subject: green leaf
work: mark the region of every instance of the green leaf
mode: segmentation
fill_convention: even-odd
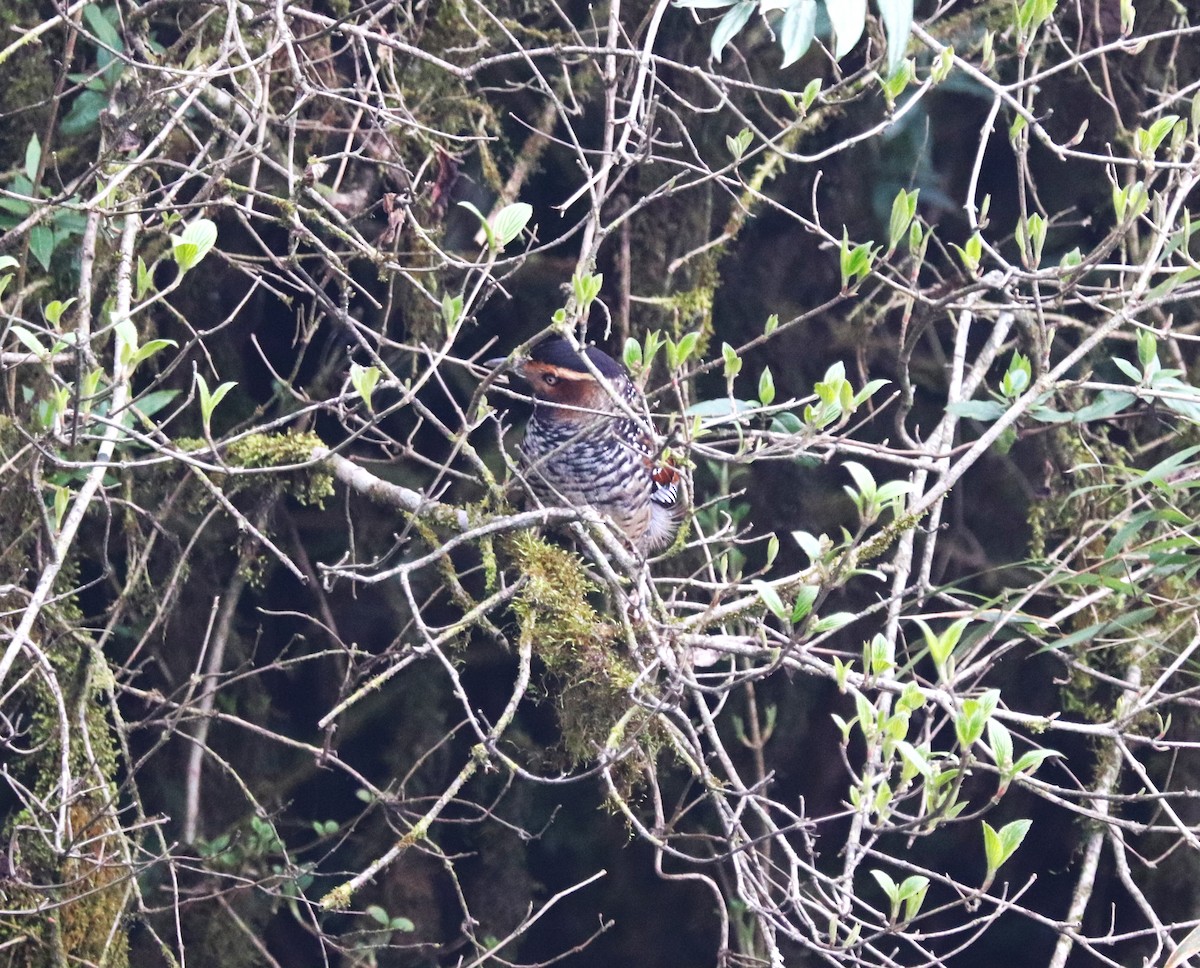
[[[720,63],[722,54],[725,47],[743,28],[758,5],[754,0],[740,0],[719,21],[713,35],[710,46],[710,53],[713,60]]]
[[[935,84],[940,84],[947,78],[954,65],[954,58],[955,54],[953,46],[946,46],[940,53],[936,62],[931,66],[930,77]]]
[[[47,351],[38,338],[27,328],[16,324],[9,326],[9,330],[31,353],[40,358],[44,357],[48,355]]]
[[[62,314],[71,308],[71,304],[75,299],[68,299],[65,303],[57,299],[52,299],[42,307],[42,314],[48,323],[56,328],[62,318]]]
[[[627,337],[623,349],[623,361],[627,369],[634,372],[638,372],[642,369],[643,357],[643,350],[639,341],[632,337]]]
[[[108,94],[103,90],[88,89],[82,91],[75,97],[70,109],[59,126],[60,135],[75,137],[86,133],[96,126],[101,114],[108,104]]]
[[[856,409],[863,403],[870,398],[882,388],[892,382],[885,379],[877,379],[868,382],[858,393],[853,395],[851,402],[852,407]]]
[[[704,418],[723,418],[758,409],[759,404],[752,401],[723,398],[697,402],[686,409],[685,414],[689,416],[698,416]]]
[[[925,238],[925,230],[920,226],[920,222],[914,221],[909,227],[908,225],[908,251],[920,258],[924,258],[925,250],[920,244]]]
[[[864,734],[874,731],[874,726],[876,719],[875,710],[868,699],[858,690],[852,690],[857,713],[856,718]]]
[[[1154,122],[1149,129],[1139,129],[1134,133],[1136,149],[1141,156],[1146,159],[1152,159],[1163,141],[1172,130],[1180,118],[1176,114],[1165,115]]]
[[[91,411],[92,406],[96,399],[97,393],[103,374],[102,370],[97,368],[91,370],[83,376],[80,386],[79,400],[77,405],[80,413],[87,413]],[[147,394],[148,397],[164,394],[176,395],[179,391],[159,391],[159,394]],[[141,401],[137,401],[140,407]]]
[[[211,220],[200,217],[188,225],[180,235],[171,234],[173,256],[181,272],[186,273],[200,263],[212,248],[217,238],[217,228]]]
[[[1144,183],[1140,180],[1124,188],[1114,187],[1112,191],[1114,210],[1118,222],[1124,222],[1128,218],[1132,220],[1138,218],[1147,208],[1149,201],[1149,195]]]
[[[900,886],[900,896],[905,904],[904,920],[910,921],[918,915],[927,895],[930,879],[923,875],[910,875]]]
[[[199,393],[202,418],[206,432],[209,428],[212,414],[227,393],[236,386],[236,382],[225,382],[219,385],[215,390],[210,393],[207,383],[203,376],[197,373],[196,378],[197,389]]]
[[[781,69],[788,67],[803,57],[811,45],[815,32],[818,10],[816,0],[795,0],[785,12],[779,23],[778,32],[779,44],[783,53]],[[812,103],[809,99],[805,109]]]
[[[886,872],[876,869],[872,869],[870,873],[890,900],[894,903],[898,902],[898,887],[896,883]]]
[[[857,613],[849,612],[835,612],[819,620],[810,628],[810,633],[814,635],[840,628],[852,622],[858,618]]]
[[[882,507],[894,506],[898,514],[902,510],[903,504],[899,499],[911,492],[912,486],[911,482],[901,480],[887,481],[878,487],[875,497],[876,502]]]
[[[772,533],[769,537],[766,552],[766,560],[764,566],[764,570],[769,570],[777,557],[780,545],[779,539],[777,534]]]
[[[1142,474],[1130,483],[1134,486],[1149,484],[1161,485],[1166,483],[1166,477],[1171,474],[1190,461],[1190,458],[1200,451],[1200,446],[1194,445],[1183,449],[1167,457]]]
[[[791,623],[798,623],[810,613],[819,592],[819,586],[813,585],[806,585],[801,587],[794,602],[790,617]]]
[[[819,77],[814,77],[806,86],[802,93],[801,104],[802,111],[806,113],[816,99],[820,94],[822,87],[822,79]]]
[[[1034,213],[1024,220],[1018,221],[1015,236],[1025,267],[1033,269],[1040,265],[1046,234],[1046,221],[1039,213]]]
[[[825,8],[833,30],[835,42],[834,56],[838,61],[856,45],[865,29],[867,6],[866,0],[835,0],[827,3]]]
[[[982,252],[982,239],[979,233],[975,232],[967,241],[963,248],[951,242],[951,247],[957,251],[964,266],[973,274],[977,274],[980,267]]]
[[[595,274],[587,273],[582,274],[576,273],[572,278],[572,290],[581,312],[586,310],[598,297],[602,287],[604,277],[602,273]]]
[[[764,407],[770,406],[776,396],[776,392],[771,371],[769,367],[764,367],[760,377],[758,388],[758,397],[760,402]]]
[[[179,390],[161,390],[151,392],[139,397],[134,401],[134,405],[141,416],[150,419],[167,406],[179,394]],[[101,371],[93,371],[95,377],[90,388],[85,385],[84,392],[85,400],[94,396]]]
[[[1147,330],[1140,330],[1137,336],[1137,353],[1139,362],[1144,372],[1153,362],[1157,362],[1157,341],[1153,333]]]
[[[1011,770],[1013,765],[1013,743],[1011,733],[1002,723],[995,719],[990,719],[987,725],[990,752],[997,766],[1002,774]]]
[[[675,370],[680,366],[681,362],[679,347],[677,343],[668,335],[665,339],[666,361],[668,369]]]
[[[57,485],[54,490],[53,512],[56,531],[61,531],[62,522],[69,505],[71,494],[69,487],[62,485]]]
[[[1051,16],[1057,4],[1057,0],[1026,0],[1018,7],[1016,20],[1019,32],[1023,38],[1028,38]]]
[[[891,785],[886,779],[879,783],[872,801],[872,808],[874,813],[881,817],[885,817],[890,811],[890,805],[893,793]]]
[[[896,750],[904,763],[912,774],[928,778],[932,772],[932,766],[928,750],[921,750],[904,740],[898,740],[895,745]]]
[[[1075,422],[1075,413],[1060,411],[1040,405],[1034,405],[1028,412],[1030,417],[1040,422],[1054,424],[1059,424]]]
[[[810,533],[802,530],[796,530],[789,533],[814,565],[822,556],[822,541]]]
[[[464,298],[461,294],[452,296],[446,293],[442,299],[440,308],[441,318],[445,326],[448,330],[461,320],[464,307]]]
[[[900,189],[893,202],[889,222],[889,238],[888,253],[892,252],[907,233],[909,226],[915,215],[919,194],[919,189],[909,192],[904,189]]]
[[[913,15],[913,0],[877,0],[877,6],[884,25],[887,44],[887,55],[886,74],[893,75],[904,58],[912,25]]]
[[[1154,607],[1145,607],[1124,613],[1112,619],[1090,625],[1053,642],[1044,644],[1038,652],[1055,651],[1071,647],[1084,642],[1089,642],[1103,635],[1108,635],[1119,630],[1137,627],[1159,614]]]
[[[971,697],[963,700],[960,709],[954,718],[956,733],[959,742],[963,749],[967,750],[982,737],[988,721],[993,713],[999,698],[999,690],[988,690],[978,697]]]
[[[835,681],[840,692],[844,694],[847,690],[847,679],[849,673],[852,669],[853,662],[847,662],[843,663],[838,657],[834,656],[832,658],[835,674]],[[838,719],[840,718],[834,715],[833,719],[837,720],[842,727],[843,737],[843,741],[848,740],[848,725]]]
[[[127,316],[117,321],[113,327],[115,339],[117,358],[121,365],[127,367],[138,349],[138,335],[136,327]]]
[[[104,9],[95,4],[89,4],[84,7],[83,16],[91,30],[95,33],[97,39],[103,46],[117,52],[124,51],[124,46],[120,36],[113,24],[106,18]],[[115,6],[110,9],[114,14],[116,10]]]
[[[1079,265],[1082,261],[1082,254],[1080,248],[1076,246],[1064,254],[1059,261],[1060,268],[1067,269],[1073,268]]]
[[[962,634],[970,622],[969,618],[958,619],[939,634],[935,633],[923,619],[914,619],[922,632],[925,644],[942,680],[949,678],[952,668],[950,660],[961,639]]]
[[[1032,821],[1028,819],[1014,820],[997,831],[985,821],[982,822],[989,879],[1017,850],[1031,827]]]
[[[26,148],[24,163],[24,169],[25,173],[31,182],[36,179],[41,158],[41,149],[40,142],[36,133],[31,136]]]
[[[493,221],[493,229],[496,248],[501,251],[517,238],[527,225],[533,213],[532,205],[524,202],[517,202],[506,206],[497,213]]]
[[[772,587],[762,580],[755,580],[751,583],[764,603],[775,616],[785,621],[790,618],[790,611],[786,608],[778,594]]]
[[[486,242],[489,251],[498,251],[500,247],[497,242],[496,236],[492,226],[484,214],[479,208],[469,201],[463,200],[457,204],[466,209],[474,214],[478,220],[485,235]]]
[[[29,249],[43,270],[49,271],[51,261],[55,247],[55,236],[53,230],[45,225],[36,225],[29,231]]]
[[[1026,390],[1031,383],[1032,373],[1031,363],[1028,357],[1018,351],[1014,351],[1001,385],[1001,391],[1006,398],[1013,400]]]
[[[1136,383],[1140,383],[1142,378],[1142,373],[1136,366],[1120,357],[1112,357],[1111,360],[1116,367],[1124,374]]]
[[[1154,387],[1177,394],[1186,394],[1191,400],[1180,399],[1175,396],[1166,397],[1162,398],[1162,404],[1167,408],[1194,422],[1200,421],[1200,389],[1183,383],[1173,377],[1161,376],[1153,382]],[[1164,369],[1163,374],[1169,372]]]
[[[1128,203],[1129,192],[1128,188],[1123,189],[1119,186],[1112,187],[1112,199],[1117,221],[1123,223]]]
[[[893,106],[915,77],[915,62],[911,60],[902,60],[898,68],[890,72],[882,82],[882,88],[889,107]]]
[[[1182,968],[1188,960],[1200,952],[1200,924],[1187,934],[1164,964],[1163,968]]]
[[[803,423],[797,415],[789,411],[784,411],[773,416],[769,429],[772,433],[776,433],[793,435],[802,433],[804,429]],[[805,458],[805,460],[817,460],[814,458]]]
[[[865,667],[871,676],[881,676],[895,668],[894,656],[887,638],[881,633],[877,633],[872,639],[864,643],[863,650]],[[899,732],[897,738],[902,738],[907,733],[908,723],[908,715],[902,711],[899,715],[894,716],[889,719],[889,728]]]
[[[151,356],[167,347],[179,347],[174,339],[155,339],[148,342],[136,350],[129,358],[127,364],[131,371]]]
[[[676,368],[686,362],[695,352],[700,340],[701,334],[699,331],[690,331],[680,338],[676,348],[677,352],[677,361],[672,368]]]
[[[748,128],[744,128],[735,136],[726,136],[725,142],[728,151],[735,161],[741,159],[753,141],[753,134]]]
[[[909,681],[897,701],[897,709],[912,712],[925,707],[927,700],[917,685]]]
[[[1188,266],[1172,271],[1166,280],[1152,288],[1147,296],[1147,300],[1158,300],[1170,293],[1174,288],[1183,283],[1188,282],[1200,276],[1200,267]]]
[[[848,229],[844,226],[839,255],[839,260],[843,291],[849,291],[871,272],[875,254],[872,242],[852,245],[848,238]]]
[[[872,474],[866,467],[855,461],[846,461],[843,466],[852,478],[858,491],[865,496],[873,496],[877,490],[877,486]]]
[[[143,258],[140,255],[137,260],[136,279],[136,298],[140,301],[153,286],[153,278]]]
[[[740,371],[742,367],[742,361],[737,352],[729,343],[722,343],[722,354],[724,365],[724,374],[727,381],[732,381]]]
[[[1039,749],[1028,751],[1015,761],[1012,768],[1014,774],[1022,774],[1034,772],[1047,758],[1060,757],[1064,754],[1054,750]]]
[[[364,367],[357,363],[352,362],[350,368],[350,380],[369,411],[373,412],[371,398],[381,376],[379,368],[373,365]]]

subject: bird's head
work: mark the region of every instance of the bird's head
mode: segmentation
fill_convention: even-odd
[[[516,360],[513,365],[513,373],[531,388],[536,403],[548,404],[544,415],[562,419],[578,418],[584,414],[598,411],[611,412],[614,408],[610,390],[601,384],[584,360],[584,354],[596,371],[619,393],[625,393],[629,382],[628,373],[622,365],[597,347],[587,347],[580,354],[562,337],[552,336],[536,344],[527,355]]]

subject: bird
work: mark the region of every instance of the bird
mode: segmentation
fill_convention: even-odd
[[[681,518],[680,471],[670,460],[664,459],[650,432],[645,399],[624,366],[599,348],[590,345],[580,352],[562,336],[549,336],[510,363],[512,372],[531,389],[534,405],[521,448],[521,462],[525,479],[536,500],[545,506],[588,507],[608,518],[643,556],[669,546],[673,539]]]

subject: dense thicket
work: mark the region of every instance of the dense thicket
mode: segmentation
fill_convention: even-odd
[[[626,3],[418,2],[102,2],[1,4],[0,341],[0,961],[9,965],[563,965],[1162,965],[1197,918],[1197,686],[1197,338],[1200,25],[1175,0],[881,0],[876,7],[797,0]],[[529,505],[516,461],[527,402],[478,361],[517,352],[552,331],[621,356],[650,397],[657,437],[686,473],[689,510],[674,546],[647,564],[592,512]]]

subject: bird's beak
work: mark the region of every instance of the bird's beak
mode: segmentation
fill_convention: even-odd
[[[524,366],[527,361],[526,357],[518,355],[514,357],[498,357],[483,361],[480,365],[496,374],[497,383],[503,381],[509,376],[514,376],[518,378],[523,378],[524,372]]]

